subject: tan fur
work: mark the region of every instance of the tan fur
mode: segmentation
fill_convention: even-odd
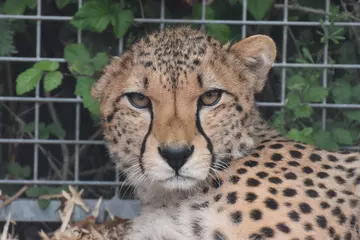
[[[266,239],[341,239],[359,239],[359,205],[354,206],[354,201],[360,201],[359,191],[360,177],[360,154],[332,153],[290,141],[280,136],[262,120],[255,106],[254,94],[262,90],[269,71],[276,57],[276,47],[272,39],[263,35],[252,36],[230,46],[222,46],[216,40],[188,27],[181,27],[150,35],[135,44],[122,56],[113,60],[99,81],[94,86],[92,93],[100,102],[104,133],[111,154],[118,169],[125,173],[129,182],[134,185],[137,195],[143,204],[142,213],[125,228],[124,240],[141,239],[186,239],[190,240],[205,239],[215,240]],[[179,171],[180,177],[175,178],[175,172],[160,155],[158,149],[162,146],[194,146],[194,151]],[[221,89],[225,91],[217,104],[209,108],[198,103],[201,95],[212,89]],[[137,91],[150,99],[152,105],[146,109],[136,109],[123,94]],[[300,208],[302,202],[310,205],[312,212],[305,213]],[[338,196],[328,199],[328,190],[334,190]],[[285,197],[288,187],[297,194]],[[305,173],[304,167],[310,167],[313,173]],[[253,193],[257,197],[251,201],[247,198]],[[322,208],[323,201],[330,205],[327,209]],[[308,222],[313,227],[309,230],[304,227]],[[271,177],[277,177],[281,182],[272,181]],[[336,156],[337,162],[333,161],[332,156]]]

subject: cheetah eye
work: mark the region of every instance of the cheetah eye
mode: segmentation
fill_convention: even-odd
[[[127,96],[128,99],[133,106],[140,109],[149,107],[150,103],[150,99],[147,97],[139,93],[128,93]]]
[[[221,98],[223,92],[222,91],[218,89],[214,89],[206,92],[202,95],[200,96],[200,100],[202,104],[202,105],[209,106],[213,106],[218,103]]]

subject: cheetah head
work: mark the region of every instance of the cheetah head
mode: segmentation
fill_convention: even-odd
[[[254,143],[250,133],[254,114],[254,93],[261,91],[276,54],[276,48],[272,39],[263,35],[256,35],[242,40],[232,45],[223,46],[215,39],[191,28],[182,27],[170,29],[150,35],[136,43],[120,57],[115,57],[105,70],[103,75],[93,87],[92,94],[100,103],[104,134],[109,150],[118,168],[125,173],[129,181],[135,186],[154,184],[168,190],[187,190],[207,179],[226,166],[229,159],[240,158],[252,147]]]

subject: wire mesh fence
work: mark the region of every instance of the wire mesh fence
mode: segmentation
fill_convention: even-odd
[[[17,186],[16,190],[25,185],[50,186],[54,185],[59,186],[70,185],[86,187],[89,191],[95,187],[102,188],[106,186],[113,190],[101,211],[104,218],[105,208],[109,208],[114,214],[124,217],[134,217],[139,209],[137,201],[133,200],[119,200],[119,192],[123,183],[117,173],[109,174],[100,181],[95,180],[97,176],[83,177],[80,173],[81,166],[86,165],[88,159],[81,156],[83,152],[94,146],[99,146],[103,147],[104,143],[101,139],[101,134],[98,130],[94,136],[83,137],[81,128],[88,120],[89,116],[83,114],[80,96],[68,97],[46,96],[41,93],[41,85],[38,83],[32,96],[10,96],[6,95],[0,96],[0,102],[4,108],[8,104],[15,103],[28,104],[31,108],[32,119],[34,123],[34,131],[32,137],[26,137],[22,136],[7,138],[0,136],[0,152],[11,147],[16,151],[23,149],[33,154],[22,156],[28,160],[32,159],[31,168],[32,176],[26,179],[12,179],[8,178],[0,179],[1,186]],[[331,24],[326,14],[330,12],[330,0],[324,0],[324,10],[325,22],[313,21],[296,21],[289,18],[290,5],[289,0],[278,1],[278,6],[282,11],[282,20],[249,20],[247,10],[248,0],[242,0],[242,19],[232,20],[226,19],[206,20],[206,1],[202,0],[201,19],[179,19],[169,18],[165,13],[166,0],[161,0],[159,6],[160,18],[134,18],[134,24],[158,24],[159,29],[163,29],[167,24],[221,24],[241,26],[241,37],[248,37],[247,30],[248,26],[274,26],[282,28],[278,33],[281,44],[279,47],[281,54],[274,66],[279,72],[280,80],[278,101],[257,101],[258,106],[265,108],[283,108],[286,103],[286,84],[289,69],[297,69],[312,68],[321,70],[322,77],[321,86],[328,87],[328,71],[332,69],[349,70],[355,70],[360,69],[360,64],[343,64],[329,62],[329,45],[326,41],[323,46],[323,61],[319,63],[303,63],[289,62],[288,55],[289,29],[295,27],[318,27],[323,26],[360,27],[360,22],[344,22],[336,21]],[[42,55],[43,36],[48,34],[43,26],[48,24],[56,26],[56,22],[69,22],[73,16],[64,16],[48,15],[43,12],[42,5],[44,1],[37,0],[36,15],[22,15],[0,14],[0,20],[21,20],[35,23],[34,29],[35,35],[34,56],[0,56],[0,62],[13,64],[20,63],[33,63],[43,60],[50,60],[63,64],[67,61],[61,57],[50,57]],[[0,220],[5,220],[10,211],[15,221],[41,221],[48,222],[60,220],[55,210],[61,205],[60,201],[51,201],[45,210],[38,207],[37,200],[25,198],[21,198],[14,201],[7,207],[0,209]],[[47,112],[51,112],[51,107],[62,108],[62,114],[72,115],[73,123],[69,124],[71,133],[68,137],[52,139],[45,139],[41,137],[41,120],[45,106],[51,106]],[[322,102],[309,104],[317,111],[321,111],[321,123],[323,128],[327,128],[328,111],[335,109],[360,109],[360,104],[336,103],[329,103],[324,99]],[[46,166],[51,169],[52,164],[59,167],[58,177],[49,179],[44,171],[42,158],[49,160]],[[58,150],[50,151],[54,146],[71,152],[67,159],[63,158],[60,162],[51,163],[51,159],[57,159],[53,155],[60,152]],[[117,54],[121,54],[124,49],[124,41],[122,37],[117,43]],[[76,209],[74,219],[82,219],[86,214],[81,209]],[[77,43],[83,42],[82,31],[77,31]],[[97,199],[86,199],[90,207],[95,205]],[[71,173],[64,177],[62,170],[71,169]],[[107,165],[107,172],[114,172],[111,163]],[[347,146],[346,149],[360,150],[358,146]],[[0,123],[4,115],[10,113],[3,111],[0,115]],[[83,3],[79,0],[77,8],[81,8]],[[15,115],[14,121],[23,121]],[[107,151],[99,151],[105,155]],[[11,79],[15,82],[15,76]]]

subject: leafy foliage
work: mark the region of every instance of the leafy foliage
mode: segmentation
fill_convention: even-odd
[[[295,71],[289,71],[287,86],[286,105],[283,112],[274,115],[273,124],[284,133],[291,138],[302,142],[314,144],[321,148],[332,150],[339,150],[340,146],[347,145],[352,145],[359,141],[360,134],[359,123],[360,111],[348,110],[341,110],[330,115],[333,117],[324,122],[328,127],[323,130],[322,111],[315,111],[311,105],[313,103],[320,103],[325,100],[339,104],[359,103],[358,94],[354,94],[354,91],[358,91],[358,83],[354,86],[354,81],[350,80],[350,75],[337,76],[336,81],[332,81],[327,87],[323,87],[323,79],[325,73],[328,80],[333,78],[327,71],[323,72],[319,70],[311,69],[304,69]],[[334,48],[342,41],[346,40],[344,29],[333,26],[325,27],[323,24],[317,34],[321,36],[319,43],[328,43],[332,42]],[[297,42],[304,46],[295,58],[296,62],[301,63],[315,63],[322,62],[322,48],[310,50],[311,44],[305,48],[305,43]],[[339,60],[346,58],[347,51],[341,52],[340,52]],[[335,63],[336,59],[330,59],[331,63]],[[344,126],[351,126],[350,128]]]
[[[107,28],[110,23],[113,25],[115,35],[119,38],[123,36],[133,21],[133,15],[132,11],[122,9],[120,3],[113,3],[115,2],[104,0],[106,1],[92,1],[84,4],[84,5],[75,15],[71,23],[76,27],[80,29],[87,29],[96,32],[103,32]]]
[[[4,20],[0,20],[0,27],[1,31],[0,40],[0,56],[7,56],[13,54],[14,54],[17,52],[15,47],[14,44],[14,40],[13,38],[14,32],[9,22]]]
[[[95,79],[88,77],[79,77],[77,83],[75,93],[80,96],[82,97],[84,106],[85,107],[95,116],[99,116],[99,104],[91,95],[91,87],[95,81]]]
[[[47,92],[49,92],[55,89],[59,86],[61,85],[62,81],[62,77],[63,77],[61,72],[59,71],[53,71],[55,72],[50,72],[46,73],[44,80],[44,90]]]
[[[52,135],[58,138],[62,138],[65,137],[66,133],[64,129],[60,126],[54,123],[51,123],[47,125],[45,123],[41,122],[40,122],[38,126],[39,135],[39,139],[47,139]],[[33,122],[30,123],[25,125],[23,130],[27,133],[31,133],[34,134],[35,130],[35,123]]]
[[[59,63],[46,60],[41,61],[36,63],[33,67],[28,69],[19,75],[16,80],[16,91],[18,95],[24,94],[34,89],[38,83],[45,72],[46,72],[44,82],[44,91],[49,92],[61,85],[63,77],[61,71],[56,71],[59,67]]]
[[[34,65],[34,69],[35,68],[42,71],[54,71],[58,69],[59,67],[59,63],[50,61],[48,60],[45,60],[38,62]]]
[[[132,23],[134,18],[133,15],[132,11],[128,10],[122,10],[117,13],[116,13],[114,18],[112,18],[112,23],[114,27],[114,32],[116,36],[116,37],[121,38],[126,32]]]
[[[10,162],[7,166],[7,170],[9,175],[13,178],[20,179],[25,179],[29,177],[30,175],[31,170],[29,166],[22,166],[19,164],[15,162]]]
[[[56,0],[56,5],[58,9],[62,9],[66,7],[70,2],[72,0]]]
[[[10,14],[19,15],[24,14],[25,11],[27,7],[31,9],[33,9],[35,8],[37,4],[37,0],[6,0],[4,4],[3,5],[3,12],[6,14]]]
[[[18,95],[21,95],[34,89],[39,81],[40,81],[42,75],[42,71],[38,69],[34,68],[30,68],[19,75],[16,81],[16,91]]]
[[[247,6],[248,10],[256,20],[260,20],[264,19],[264,18],[271,7],[273,2],[272,0],[250,0],[252,1],[247,1]],[[243,3],[243,1],[242,0],[239,2]]]
[[[75,94],[79,95],[82,98],[85,109],[86,108],[95,116],[99,116],[99,105],[97,101],[91,96],[91,87],[95,80],[95,79],[91,77],[96,71],[100,71],[108,62],[109,59],[107,54],[105,52],[101,52],[97,53],[94,57],[91,57],[89,53],[84,44],[71,44],[66,46],[64,52],[64,56],[69,64],[69,69],[75,74],[79,74],[76,85]],[[83,76],[86,75],[87,77]]]

